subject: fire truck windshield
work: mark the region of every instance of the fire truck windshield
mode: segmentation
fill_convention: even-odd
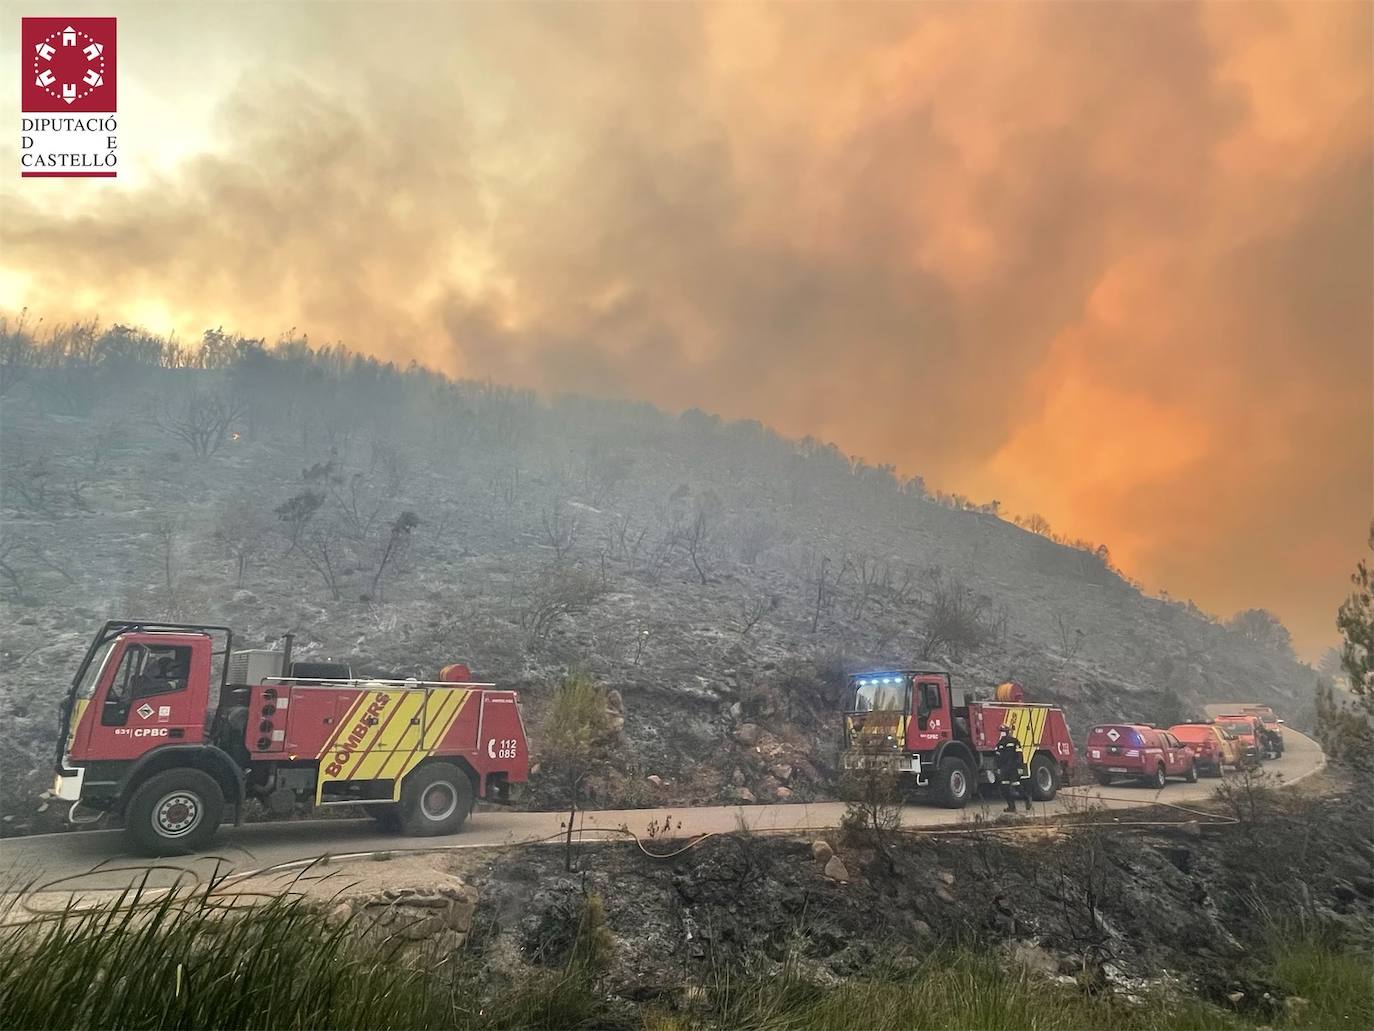
[[[890,677],[872,677],[870,678],[856,678],[853,683],[855,693],[851,711],[856,712],[885,711],[897,711],[906,712],[909,708],[909,689],[904,678]]]
[[[92,697],[108,657],[115,644],[113,639],[102,644],[92,656],[77,687],[75,698],[82,699],[88,699]]]

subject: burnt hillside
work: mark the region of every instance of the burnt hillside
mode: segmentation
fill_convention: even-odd
[[[39,343],[8,326],[1,359],[4,544],[0,544],[4,814],[10,831],[46,826],[38,794],[50,783],[56,707],[88,638],[103,618],[127,616],[231,623],[253,647],[295,630],[299,655],[347,659],[367,674],[429,674],[459,658],[485,677],[520,686],[533,710],[566,667],[583,664],[624,697],[629,758],[603,794],[607,801],[711,801],[825,794],[841,672],[928,657],[948,662],[967,686],[1018,677],[1035,698],[1062,701],[1079,733],[1097,717],[1168,718],[1210,700],[1251,697],[1271,702],[1302,723],[1313,675],[1279,650],[1265,650],[1190,606],[1147,596],[1111,568],[1104,551],[1061,544],[811,440],[786,440],[755,422],[727,423],[695,409],[677,417],[644,405],[576,397],[542,398],[496,385],[456,381],[290,340],[272,348],[211,333],[197,352],[134,331],[82,326]]]

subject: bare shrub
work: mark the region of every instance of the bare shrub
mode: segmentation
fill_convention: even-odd
[[[233,565],[236,588],[242,588],[247,571],[255,561],[266,552],[268,543],[268,526],[257,512],[249,507],[235,504],[223,511],[214,533],[214,540],[226,553]]]
[[[606,768],[615,750],[617,740],[606,690],[592,680],[589,674],[577,672],[566,677],[554,694],[547,712],[539,742],[541,777],[552,786],[568,808],[565,842],[565,868],[572,872],[574,823],[587,779]]]
[[[21,599],[27,597],[26,586],[34,576],[43,572],[54,573],[67,583],[72,584],[77,582],[68,570],[38,545],[7,532],[0,540],[0,575],[8,582],[13,597]]]
[[[289,544],[287,555],[300,549],[301,541],[307,529],[316,516],[325,500],[325,496],[319,492],[307,490],[290,498],[273,510],[279,521],[281,531],[287,537]]]
[[[1231,816],[1243,830],[1248,839],[1258,840],[1263,830],[1280,812],[1281,802],[1278,791],[1283,775],[1248,766],[1225,777],[1212,796],[1227,815]]]
[[[971,590],[959,582],[951,580],[940,584],[933,593],[930,610],[921,631],[918,647],[921,658],[933,658],[943,650],[949,650],[957,659],[966,651],[975,649],[989,640],[994,632],[990,622],[990,599],[980,595],[975,596]]]
[[[402,567],[410,545],[412,531],[422,522],[413,511],[407,510],[399,514],[390,525],[382,544],[375,571],[371,583],[371,600],[383,600],[384,581],[389,576],[393,578]]]
[[[680,540],[702,585],[706,585],[708,581],[707,571],[704,565],[711,526],[711,517],[706,506],[698,505],[690,523],[682,534]]]
[[[605,592],[605,586],[599,575],[575,566],[555,566],[541,572],[529,591],[519,615],[520,623],[532,645],[544,642],[561,619],[588,610]]]
[[[181,399],[165,403],[156,416],[157,425],[165,432],[189,445],[197,457],[208,457],[218,452],[228,439],[231,428],[246,414],[248,406],[241,396],[218,391],[208,392],[195,391]]]
[[[740,630],[740,637],[746,637],[754,629],[766,614],[777,608],[780,602],[778,595],[770,593],[761,593],[744,598],[741,603]]]
[[[860,763],[859,767],[845,770],[840,780],[840,796],[847,804],[841,822],[842,840],[852,847],[870,848],[883,859],[890,874],[895,874],[897,869],[893,849],[895,838],[900,829],[902,817],[902,798],[899,776],[895,768],[895,755],[875,745],[865,749],[856,749],[854,757]]]
[[[541,524],[544,544],[553,550],[556,562],[562,563],[571,551],[577,539],[580,521],[566,513],[564,500],[556,497],[541,513]]]

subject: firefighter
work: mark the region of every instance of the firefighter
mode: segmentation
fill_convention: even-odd
[[[1006,804],[1006,812],[1012,813],[1016,811],[1015,799],[1018,788],[1028,812],[1032,810],[1032,804],[1029,780],[1022,763],[1022,745],[1009,724],[1003,724],[1000,728],[1000,737],[995,749],[996,767],[1001,794]]]

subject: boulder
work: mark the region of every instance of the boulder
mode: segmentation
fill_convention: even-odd
[[[752,791],[746,787],[736,787],[733,792],[734,797],[739,801],[748,804],[754,804],[757,800]]]
[[[736,742],[745,747],[752,747],[757,744],[760,734],[760,729],[757,724],[748,723],[744,723],[737,728],[734,735]]]
[[[662,788],[664,784],[663,779],[659,776],[655,774],[651,774],[646,778],[647,782],[657,788]]]
[[[770,767],[770,772],[780,783],[787,784],[790,780],[794,771],[791,765],[784,763],[779,763]]]
[[[778,786],[774,791],[774,796],[778,801],[783,802],[790,801],[794,794],[791,789],[784,786]]]
[[[457,948],[464,944],[471,929],[477,898],[476,890],[450,875],[447,882],[437,886],[416,887],[394,886],[341,898],[331,910],[331,916],[341,921],[348,920],[365,935],[383,940],[407,942],[435,942],[447,948]]]
[[[826,863],[824,869],[824,875],[829,879],[840,882],[847,882],[849,879],[849,874],[846,867],[842,861],[838,856],[832,855]]]
[[[827,863],[834,853],[832,848],[829,843],[822,839],[818,839],[811,844],[812,855],[814,860],[822,864]]]
[[[945,870],[940,870],[937,875],[939,880],[946,886],[953,886],[956,880],[955,876],[952,872]]]
[[[1009,950],[1009,957],[1013,963],[1029,973],[1046,976],[1055,976],[1059,970],[1058,960],[1049,952],[1033,942],[1021,941],[1012,944]]]

